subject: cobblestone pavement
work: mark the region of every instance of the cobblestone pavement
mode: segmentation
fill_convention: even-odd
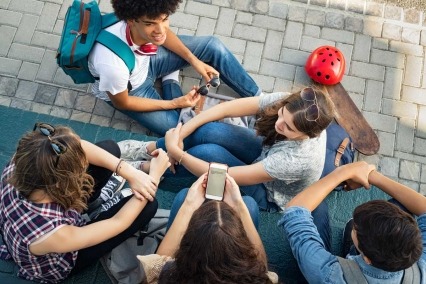
[[[382,147],[377,155],[367,157],[360,155],[359,159],[367,160],[375,164],[387,175],[426,195],[426,78],[423,74],[426,66],[425,54],[426,38],[426,13],[415,9],[405,9],[389,4],[357,0],[231,0],[183,1],[178,11],[170,18],[172,27],[178,34],[201,35],[216,35],[228,46],[265,92],[290,91],[310,82],[303,69],[306,58],[313,49],[324,44],[334,45],[344,52],[347,62],[346,74],[342,83],[379,136]],[[88,85],[75,85],[56,65],[55,56],[63,24],[64,15],[72,0],[0,0],[0,104],[8,106],[75,120],[137,132],[145,132],[143,128],[106,104],[90,95]],[[190,68],[182,72],[182,85],[185,92],[194,84],[199,84],[199,76]],[[108,0],[100,0],[101,10],[107,12],[112,11]],[[231,90],[225,86],[217,91],[226,94]]]

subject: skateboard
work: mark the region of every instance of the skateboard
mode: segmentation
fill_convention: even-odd
[[[350,97],[340,82],[339,84],[325,86],[335,106],[337,114],[336,121],[340,125],[346,130],[352,139],[355,148],[361,153],[365,155],[372,155],[377,153],[380,147],[380,143],[376,134]]]

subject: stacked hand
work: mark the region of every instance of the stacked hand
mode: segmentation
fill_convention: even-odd
[[[359,161],[361,162],[357,162],[345,165],[344,167],[348,170],[350,175],[349,179],[346,180],[346,184],[345,189],[347,191],[353,190],[362,187],[369,189],[370,187],[369,178],[369,174],[376,169],[374,165],[371,165],[363,161]]]
[[[195,88],[192,89],[192,90],[185,95],[177,98],[173,99],[173,102],[176,108],[183,108],[190,107],[194,107],[201,97],[200,94],[197,93]]]

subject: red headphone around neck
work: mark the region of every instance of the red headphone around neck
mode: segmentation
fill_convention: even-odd
[[[149,56],[156,55],[157,53],[158,46],[151,43],[147,43],[142,45],[138,48],[132,48],[132,49],[136,54],[141,55]],[[130,30],[130,26],[128,25],[126,25],[126,39],[129,46],[131,47],[134,45],[132,40],[131,37]]]

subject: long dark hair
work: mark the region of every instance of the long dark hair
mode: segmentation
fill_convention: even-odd
[[[286,140],[286,137],[276,132],[275,128],[275,124],[278,118],[278,110],[285,106],[288,111],[293,115],[293,122],[296,128],[307,135],[311,138],[319,136],[322,131],[329,125],[334,118],[335,114],[334,105],[325,92],[316,87],[312,87],[315,93],[317,102],[317,106],[319,113],[318,119],[314,121],[308,121],[306,118],[306,114],[307,102],[300,97],[301,91],[296,92],[285,98],[274,103],[258,112],[256,125],[255,127],[259,136],[264,136],[263,145],[270,146],[279,141]]]
[[[272,283],[267,276],[267,268],[263,262],[259,259],[257,251],[248,238],[244,228],[242,222],[237,214],[230,206],[223,202],[215,201],[209,201],[201,206],[198,210],[194,212],[187,229],[181,241],[180,246],[176,254],[175,263],[166,273],[162,273],[159,283],[256,283]]]
[[[81,146],[80,138],[68,127],[59,126],[55,128],[55,134],[51,137],[67,147],[66,152],[60,155],[57,166],[56,163],[57,157],[53,151],[48,137],[40,133],[40,131],[32,131],[20,139],[13,161],[15,164],[15,169],[9,181],[25,198],[29,198],[30,194],[37,189],[41,189],[55,202],[62,206],[65,210],[70,209],[74,209],[80,212],[87,208],[87,200],[93,189],[94,181],[92,177],[86,172],[89,163],[84,151]]]

